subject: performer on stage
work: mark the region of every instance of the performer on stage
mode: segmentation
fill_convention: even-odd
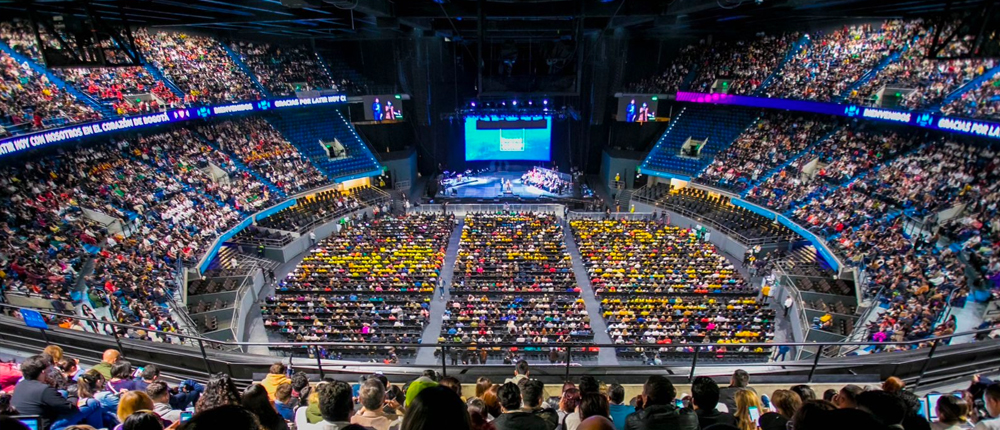
[[[650,114],[648,105],[645,102],[640,106],[637,122],[642,123],[649,121]]]
[[[626,122],[635,122],[637,114],[637,108],[635,99],[632,99],[626,109]]]
[[[385,119],[388,120],[395,120],[396,118],[396,112],[395,108],[392,104],[392,102],[387,100],[385,108]]]
[[[375,98],[373,103],[371,107],[373,115],[373,120],[378,121],[382,121],[383,117],[383,110],[379,98]]]

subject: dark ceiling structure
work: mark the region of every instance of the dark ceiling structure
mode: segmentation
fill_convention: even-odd
[[[329,39],[390,39],[418,34],[443,36],[458,41],[475,39],[480,33],[491,39],[561,39],[575,35],[624,30],[636,36],[655,38],[691,37],[712,34],[733,34],[763,31],[806,30],[855,19],[873,20],[897,17],[946,16],[961,14],[992,14],[995,0],[831,0],[480,0],[72,0],[0,0],[0,13],[13,16],[32,10],[42,14],[58,14],[85,17],[91,12],[112,25],[123,23],[160,28],[228,32],[265,37]]]

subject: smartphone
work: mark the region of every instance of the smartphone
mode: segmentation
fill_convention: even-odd
[[[134,377],[132,378],[137,378],[141,376],[144,370],[144,367],[136,367],[132,375]]]
[[[192,412],[187,411],[183,411],[180,416],[180,420],[181,422],[185,422],[189,420],[192,416]]]
[[[748,408],[748,409],[750,417],[755,424],[759,422],[760,414],[759,410],[756,406],[752,406]]]
[[[675,406],[680,409],[684,407],[682,399],[675,399]]]
[[[922,417],[927,418],[928,416],[927,407],[928,409],[928,402],[926,398],[922,399],[920,399],[920,408],[918,412],[918,415]]]

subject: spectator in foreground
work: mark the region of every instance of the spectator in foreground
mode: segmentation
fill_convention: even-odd
[[[521,385],[521,393],[523,408],[546,422],[548,430],[555,430],[559,423],[558,413],[550,408],[543,407],[542,402],[544,394],[544,384],[538,380],[531,379],[524,381]]]
[[[122,423],[121,430],[161,430],[164,428],[164,424],[159,416],[155,412],[149,411],[137,411],[126,418]]]
[[[514,377],[506,379],[504,383],[511,382],[517,384],[523,379],[528,378],[530,372],[528,363],[524,359],[517,362],[515,368]]]
[[[610,417],[616,430],[624,430],[625,420],[628,415],[635,412],[635,407],[624,403],[625,399],[625,392],[624,387],[616,383],[612,383],[608,389],[608,395],[610,403],[609,407]],[[718,388],[716,385],[716,402],[717,400],[717,392]]]
[[[733,414],[737,421],[737,427],[743,430],[755,430],[758,426],[757,422],[750,413],[750,408],[756,408],[758,413],[763,411],[759,398],[755,392],[745,389],[736,393],[736,408]]]
[[[120,352],[113,349],[108,349],[103,353],[101,362],[92,368],[96,370],[104,376],[105,380],[110,380],[112,377],[112,366],[120,359]]]
[[[762,430],[782,430],[786,429],[788,423],[802,404],[802,401],[798,394],[790,390],[775,390],[771,396],[772,412],[763,413],[758,421],[759,425]]]
[[[268,398],[268,394],[264,387],[260,384],[253,384],[244,391],[241,401],[243,407],[249,410],[255,414],[260,422],[262,427],[267,430],[288,430],[288,426],[285,420],[275,409],[273,402]]]
[[[574,421],[579,422],[579,417],[576,411],[579,406],[581,401],[581,397],[579,389],[574,387],[568,387],[570,388],[565,388],[560,399],[558,412],[560,425],[559,428],[562,430],[566,430],[568,425],[572,424]]]
[[[210,378],[204,391],[195,405],[195,410],[197,414],[207,410],[226,405],[241,405],[241,396],[230,376],[222,373],[217,373]]]
[[[607,397],[603,394],[590,392],[582,395],[581,402],[579,409],[579,414],[581,421],[593,416],[602,416],[610,419],[610,410]]]
[[[286,420],[294,420],[294,410],[297,405],[292,395],[292,384],[285,384],[279,385],[275,393],[274,407],[279,414]]]
[[[122,423],[131,415],[140,410],[154,410],[154,404],[152,400],[145,392],[139,391],[126,391],[121,396],[117,411],[118,418]]]
[[[729,386],[720,390],[720,398],[719,402],[725,405],[728,411],[731,413],[736,410],[735,396],[737,392],[743,389],[748,389],[755,392],[753,389],[748,386],[750,378],[749,373],[742,369],[737,369],[732,375]]]
[[[932,430],[961,430],[967,428],[967,422],[970,409],[969,405],[965,400],[950,395],[946,395],[939,398],[936,408],[938,420],[929,424]]]
[[[581,422],[578,428],[580,430],[610,430],[615,428],[614,425],[608,418],[600,416],[594,416],[586,419]]]
[[[297,430],[339,430],[351,425],[350,421],[350,417],[354,407],[352,396],[352,390],[349,384],[342,381],[335,381],[322,384],[317,386],[318,398],[318,404],[323,420],[316,424],[301,426]]]
[[[843,387],[834,398],[833,403],[840,409],[853,409],[857,408],[857,396],[865,390],[857,385],[850,384]]]
[[[974,428],[974,430],[1000,430],[1000,383],[992,383],[985,388],[983,396],[984,405],[988,415],[988,418],[979,421]]]
[[[235,405],[221,405],[221,406],[205,410],[194,415],[191,419],[177,427],[177,430],[210,430],[233,429],[260,430],[261,427],[256,415],[241,406]]]
[[[413,399],[402,422],[401,430],[471,430],[472,424],[466,405],[462,402],[460,397],[451,390],[443,386],[436,386],[424,389]]]
[[[170,404],[170,396],[169,389],[166,383],[161,381],[154,381],[146,386],[146,393],[153,401],[153,411],[157,413],[162,419],[172,422],[180,421],[181,410],[173,409]]]
[[[41,429],[48,430],[55,420],[68,417],[78,412],[78,407],[70,402],[49,385],[46,375],[48,369],[51,365],[50,357],[43,355],[35,355],[22,362],[20,370],[24,379],[15,386],[11,401],[11,405],[22,415],[39,415],[39,424]]]
[[[522,409],[522,402],[521,391],[515,383],[511,382],[507,382],[499,388],[499,398],[502,411],[502,414],[492,422],[497,430],[549,430],[548,423],[543,419],[533,414]]]
[[[829,416],[828,412],[835,411],[836,407],[831,403],[823,401],[812,400],[812,401],[803,402],[791,419],[790,429],[810,429],[819,428],[824,425]]]
[[[626,416],[625,430],[653,430],[660,429],[683,430],[698,430],[699,428],[697,416],[693,410],[677,408],[674,402],[676,395],[675,389],[671,382],[665,377],[660,375],[649,376],[643,387],[643,392],[636,404],[636,412]]]
[[[284,383],[292,383],[291,379],[286,375],[287,367],[281,363],[275,363],[270,366],[268,374],[260,383],[266,391],[271,401],[275,400],[275,392],[278,386]]]
[[[814,390],[807,385],[801,384],[799,385],[791,386],[790,390],[798,394],[800,398],[803,402],[813,400],[818,400]]]
[[[359,391],[359,400],[362,408],[358,413],[351,417],[350,423],[372,428],[376,430],[388,430],[397,429],[400,424],[397,416],[386,414],[382,407],[385,405],[385,388],[380,380],[375,378],[370,378],[363,383]]]
[[[886,426],[894,426],[897,428],[901,426],[906,416],[906,406],[902,399],[894,393],[876,390],[863,392],[857,397],[858,409],[873,415],[881,423]]]
[[[699,427],[702,429],[715,424],[720,424],[732,426],[736,427],[736,419],[732,414],[719,412],[717,406],[719,402],[720,390],[717,384],[711,377],[705,376],[699,376],[693,381],[691,390],[691,404],[698,418]],[[617,418],[615,424],[616,428],[619,426]],[[611,418],[615,418],[613,414]]]
[[[890,393],[894,393],[899,391],[905,388],[905,383],[898,377],[893,376],[888,378],[883,382],[882,386],[882,390]]]

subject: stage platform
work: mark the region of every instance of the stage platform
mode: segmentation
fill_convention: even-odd
[[[447,181],[442,185],[441,190],[434,198],[477,199],[491,199],[500,198],[523,199],[554,198],[570,198],[578,194],[575,186],[571,186],[568,192],[562,194],[550,192],[538,187],[522,183],[521,178],[525,172],[484,172],[473,176],[465,177],[460,181]],[[510,180],[510,189],[506,190],[504,184]]]

